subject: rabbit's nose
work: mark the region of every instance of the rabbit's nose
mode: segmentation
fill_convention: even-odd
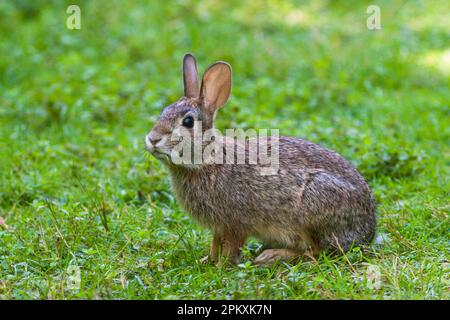
[[[148,138],[149,142],[154,146],[160,141],[162,140],[160,139],[162,138],[158,137],[153,136],[152,138],[152,135],[149,135]]]

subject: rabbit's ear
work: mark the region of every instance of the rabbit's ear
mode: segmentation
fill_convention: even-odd
[[[199,98],[199,90],[198,77],[196,61],[192,55],[188,53],[184,56],[183,63],[183,71],[184,91],[184,95],[189,98]]]
[[[227,101],[229,97],[231,89],[231,73],[232,75],[231,67],[228,63],[219,61],[210,66],[205,73],[203,77],[202,82],[200,93],[200,98],[203,103],[204,108],[209,112],[213,112],[223,106]]]

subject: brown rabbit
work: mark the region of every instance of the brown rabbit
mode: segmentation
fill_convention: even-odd
[[[184,97],[165,108],[157,122],[145,140],[148,151],[168,165],[175,197],[185,210],[200,223],[212,230],[213,236],[210,257],[215,262],[219,256],[225,256],[238,263],[241,249],[249,235],[258,238],[268,247],[253,262],[257,264],[268,264],[280,259],[289,260],[305,254],[314,255],[322,251],[344,252],[354,245],[368,244],[373,240],[376,228],[375,205],[369,186],[353,166],[340,155],[311,142],[289,137],[279,137],[279,167],[275,175],[262,175],[260,164],[224,164],[206,163],[193,165],[175,164],[172,160],[171,155],[177,143],[171,136],[177,130],[184,129],[192,134],[195,127],[201,122],[203,132],[214,127],[215,112],[227,102],[231,89],[231,68],[226,62],[217,62],[207,69],[199,86],[195,58],[188,53],[183,59]]]

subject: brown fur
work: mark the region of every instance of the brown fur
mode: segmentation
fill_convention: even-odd
[[[308,141],[289,137],[280,137],[279,145],[280,165],[276,175],[260,175],[260,165],[240,164],[203,164],[194,168],[173,164],[168,157],[160,157],[158,151],[153,154],[167,163],[172,182],[173,190],[178,201],[193,218],[214,232],[211,250],[211,259],[216,260],[219,254],[229,256],[234,262],[238,261],[241,247],[249,236],[257,237],[270,247],[284,250],[267,252],[255,261],[259,263],[264,261],[264,256],[272,262],[274,254],[279,253],[280,258],[292,258],[294,251],[299,255],[308,252],[317,253],[324,250],[337,252],[348,249],[353,245],[367,244],[373,240],[376,228],[375,207],[371,192],[365,180],[348,161],[335,152]],[[149,135],[148,139],[168,135],[179,125],[187,112],[203,122],[203,131],[212,127],[216,110],[222,106],[207,105],[204,98],[182,97],[178,102],[171,105],[162,112],[160,119]],[[224,101],[223,90],[229,90],[227,81],[221,81],[216,91],[222,92],[219,100]],[[171,150],[173,144],[168,141],[160,150]],[[214,84],[206,83],[201,86],[208,88]]]

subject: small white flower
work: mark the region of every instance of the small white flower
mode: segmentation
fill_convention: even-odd
[[[379,290],[381,287],[382,282],[381,279],[381,273],[380,268],[376,265],[368,264],[366,271],[366,284],[369,289],[375,290]]]

